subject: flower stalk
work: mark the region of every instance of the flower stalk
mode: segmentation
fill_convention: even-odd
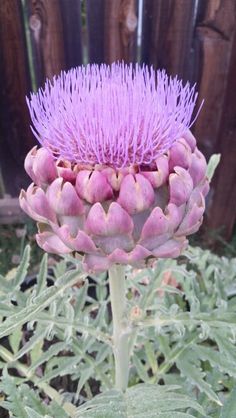
[[[125,267],[120,265],[113,265],[109,270],[109,281],[111,305],[113,322],[113,350],[115,362],[115,387],[116,389],[124,392],[127,388],[128,384],[129,370],[129,341],[130,331],[125,317],[126,313],[126,297],[125,274]]]

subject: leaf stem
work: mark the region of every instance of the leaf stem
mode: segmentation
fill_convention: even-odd
[[[49,397],[60,405],[70,417],[73,417],[76,412],[76,407],[69,402],[65,402],[62,396],[52,387],[45,382],[41,382],[39,378],[30,372],[27,366],[18,361],[14,361],[14,355],[4,347],[0,347],[0,355],[6,362],[10,364],[12,363],[18,371],[37,386],[46,393]]]
[[[129,343],[130,329],[125,318],[126,308],[126,297],[125,274],[125,267],[120,265],[113,265],[109,271],[109,281],[111,305],[113,321],[113,350],[115,361],[115,388],[124,392],[127,388],[128,384],[129,370]]]

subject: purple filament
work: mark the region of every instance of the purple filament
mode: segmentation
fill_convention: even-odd
[[[100,164],[106,164],[117,168],[134,164],[141,165],[151,164],[159,155],[165,153],[171,146],[191,125],[191,118],[197,98],[195,86],[191,87],[189,83],[183,84],[177,77],[173,78],[168,77],[165,71],[156,71],[152,68],[137,65],[133,66],[122,63],[115,63],[110,66],[104,65],[90,65],[75,68],[54,77],[52,81],[47,80],[45,86],[36,93],[32,93],[27,101],[33,125],[32,129],[36,137],[42,146],[48,149],[55,157],[77,163]]]

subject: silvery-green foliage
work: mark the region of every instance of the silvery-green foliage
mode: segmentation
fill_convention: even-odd
[[[236,291],[235,287],[236,269],[236,260],[217,256],[208,251],[190,247],[181,261],[158,261],[153,269],[142,270],[136,274],[129,272],[129,283],[135,295],[130,302],[134,309],[135,305],[142,308],[135,320],[137,335],[133,357],[134,381],[138,381],[136,375],[146,382],[158,383],[162,381],[174,384],[182,382],[183,387],[195,393],[202,404],[206,405],[210,413],[215,413],[218,418],[220,409],[216,407],[224,402],[224,390],[230,388],[235,385],[236,371]],[[167,277],[172,281],[172,287],[164,284],[163,280]]]
[[[235,417],[236,415],[236,401],[235,403],[236,395],[236,387],[235,387],[229,396],[223,407],[221,411],[220,418],[224,418]]]
[[[150,403],[150,417],[204,417],[200,403],[210,417],[224,418],[235,409],[232,396],[226,396],[236,384],[236,290],[235,283],[236,259],[219,258],[208,251],[190,247],[181,260],[158,260],[153,267],[141,270],[127,269],[127,295],[129,301],[126,320],[130,323],[131,341],[130,345],[131,359],[130,387],[126,395],[113,391],[114,370],[111,333],[112,327],[106,274],[88,278],[81,270],[79,261],[67,256],[48,270],[47,255],[43,257],[36,280],[29,283],[30,248],[26,247],[20,266],[5,277],[0,276],[0,339],[0,366],[3,370],[0,387],[2,394],[0,406],[9,411],[10,416],[17,418],[51,417],[55,418],[80,417],[116,417],[110,414],[108,406],[101,416],[101,405],[110,405],[120,413],[119,418],[136,416],[141,418],[142,408]],[[104,394],[89,402],[98,391]],[[153,412],[153,402],[158,402]],[[176,400],[171,403],[170,396]],[[142,386],[135,385],[144,382]]]
[[[178,392],[179,386],[167,386],[143,384],[139,384],[129,388],[125,394],[114,390],[108,392],[98,396],[97,397],[78,408],[75,418],[111,418],[172,418],[174,413],[176,417],[183,418],[192,418],[195,416],[183,411],[189,410],[189,408],[199,412],[200,416],[205,416],[203,408],[189,397]]]

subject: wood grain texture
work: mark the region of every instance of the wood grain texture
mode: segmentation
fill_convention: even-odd
[[[198,84],[199,98],[198,105],[204,98],[205,102],[194,129],[194,133],[203,152],[208,158],[214,151],[217,140],[223,108],[224,99],[226,88],[236,20],[236,4],[235,0],[204,0],[199,4],[200,10],[196,28],[194,52],[194,56],[195,80]]]
[[[89,63],[95,63],[100,64],[104,62],[104,20],[105,16],[104,9],[104,0],[86,0],[87,13],[88,35],[88,47]]]
[[[21,187],[27,183],[27,177],[24,172],[23,161],[26,153],[34,144],[33,138],[29,127],[30,123],[29,115],[25,100],[25,96],[29,93],[31,88],[28,67],[25,38],[21,8],[21,3],[17,0],[1,0],[0,5],[0,104],[1,108],[0,117],[0,161],[2,174],[7,192],[13,195],[17,195]]]
[[[27,4],[28,10],[29,27],[31,32],[32,46],[33,54],[37,85],[41,86],[44,82],[46,78],[51,78],[66,68],[62,18],[59,0],[28,0]]]
[[[131,62],[136,61],[136,40],[137,20],[137,0],[118,0],[114,1],[110,0],[104,0],[105,13],[104,34],[105,49],[104,56],[106,63],[111,63],[118,60],[120,61]]]
[[[222,229],[222,233],[227,240],[231,237],[236,220],[236,100],[235,102],[236,84],[236,33],[235,31],[234,41],[232,49],[228,76],[225,97],[223,107],[222,117],[220,122],[220,126],[216,151],[221,153],[221,161],[213,182],[211,190],[212,198],[210,202],[208,213],[208,227],[215,229]]]
[[[62,18],[63,35],[65,58],[65,68],[70,69],[71,67],[75,67],[82,64],[82,60],[81,25],[81,4],[80,0],[60,0],[59,5]]]
[[[157,68],[163,68],[167,70],[168,74],[173,75],[177,74],[182,78],[189,80],[188,67],[194,24],[194,14],[195,0],[158,0],[144,0],[143,19],[142,44],[142,54],[141,52],[142,61]]]

